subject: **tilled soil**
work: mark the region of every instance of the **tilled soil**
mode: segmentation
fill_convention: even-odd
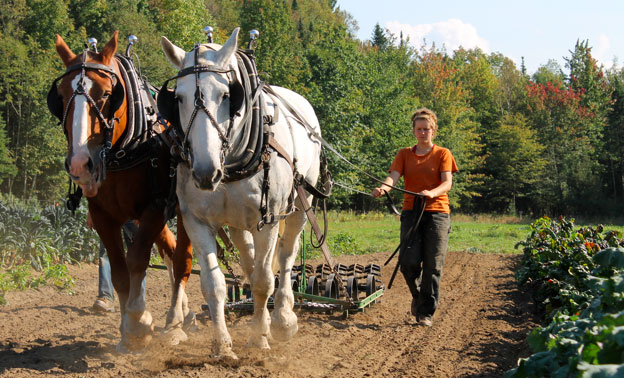
[[[340,313],[329,314],[298,311],[299,331],[293,339],[284,343],[272,342],[269,352],[246,348],[250,315],[228,314],[228,327],[233,339],[233,349],[240,360],[218,360],[210,356],[211,324],[202,323],[183,345],[170,347],[158,336],[164,324],[170,296],[168,275],[165,271],[149,270],[147,284],[147,304],[156,325],[156,335],[146,350],[137,354],[116,354],[115,347],[120,338],[119,330],[120,312],[102,315],[91,310],[97,291],[97,265],[70,266],[70,272],[76,281],[74,294],[63,293],[51,288],[7,293],[8,305],[0,307],[0,376],[20,377],[62,375],[86,377],[133,376],[270,377],[499,377],[517,364],[517,359],[530,355],[525,336],[536,324],[537,318],[529,296],[518,290],[512,276],[519,260],[519,255],[479,254],[448,252],[442,278],[440,303],[432,328],[418,327],[409,313],[410,296],[400,272],[391,290],[387,290],[381,301],[363,312],[352,314],[345,320]],[[201,317],[202,298],[198,276],[192,276],[187,290],[191,307]],[[346,264],[383,263],[390,253],[372,255],[339,257],[337,261]],[[383,268],[383,280],[387,285],[395,262]]]

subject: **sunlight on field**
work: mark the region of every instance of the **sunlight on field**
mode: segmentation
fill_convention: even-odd
[[[462,251],[480,253],[521,253],[521,249],[514,249],[515,245],[529,236],[532,219],[514,216],[480,214],[476,215],[458,214],[451,214],[451,221],[452,231],[449,238],[449,251]],[[334,254],[359,254],[394,251],[399,242],[400,217],[380,212],[363,214],[352,212],[332,212],[328,213],[329,228],[328,237],[330,248]],[[605,229],[624,232],[624,225],[605,225]],[[309,225],[306,229],[306,248],[310,252],[309,239]],[[319,252],[311,252],[313,257]],[[594,225],[598,223],[587,223],[586,225]]]
[[[513,253],[515,244],[526,237],[530,231],[529,220],[511,217],[500,217],[484,215],[475,216],[459,215],[452,215],[452,230],[449,240],[449,250],[491,253]],[[351,212],[330,212],[328,216],[329,224],[329,243],[331,248],[334,238],[348,236],[351,241],[350,246],[356,250],[345,251],[350,254],[357,254],[394,251],[399,243],[399,236],[400,220],[399,216],[381,213],[358,214]],[[309,233],[308,227],[305,234]],[[308,235],[305,240],[310,240]]]

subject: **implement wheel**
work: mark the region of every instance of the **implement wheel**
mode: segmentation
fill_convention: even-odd
[[[351,298],[353,300],[357,300],[359,295],[359,290],[357,280],[358,279],[354,276],[350,276],[352,277],[348,277],[347,282],[346,288],[347,292],[347,296]]]
[[[325,291],[324,296],[329,298],[338,299],[339,295],[338,290],[338,284],[336,280],[335,274],[331,273],[328,277],[325,284]],[[340,279],[339,277],[336,279]]]
[[[240,300],[240,289],[238,285],[228,285],[227,288],[227,297],[229,302],[241,301]]]
[[[366,295],[367,297],[374,293],[376,290],[376,276],[372,274],[368,274],[366,278]]]
[[[315,276],[309,276],[307,280],[306,294],[309,294],[318,296],[320,291],[319,282],[318,278]]]

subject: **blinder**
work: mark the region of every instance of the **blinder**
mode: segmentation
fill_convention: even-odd
[[[120,108],[123,103],[125,96],[125,90],[120,80],[118,80],[113,89],[112,94],[109,99],[110,104],[109,108],[110,114],[109,118],[113,118],[116,111]]]
[[[114,70],[105,65],[94,63],[84,62],[85,56],[83,53],[83,62],[69,67],[66,70],[64,74],[54,80],[47,95],[47,103],[49,111],[62,122],[64,121],[65,111],[62,98],[58,92],[58,88],[57,83],[67,75],[72,72],[78,70],[83,70],[82,75],[84,75],[84,70],[89,69],[94,70],[103,71],[109,74],[112,81],[115,82],[112,93],[108,101],[109,103],[109,119],[113,118],[115,113],[121,106],[125,97],[125,90],[119,78]]]
[[[231,116],[239,112],[244,102],[245,98],[245,94],[244,89],[242,85],[239,81],[230,82],[229,88],[230,114]]]
[[[62,122],[64,110],[63,103],[62,99],[58,92],[57,84],[57,80],[55,80],[52,85],[48,93],[47,98],[47,105],[50,112]]]
[[[178,107],[178,101],[175,95],[175,89],[171,89],[167,88],[167,81],[161,88],[158,94],[157,99],[157,106],[158,110],[162,117],[166,119],[171,125],[178,129],[181,127],[179,114]]]

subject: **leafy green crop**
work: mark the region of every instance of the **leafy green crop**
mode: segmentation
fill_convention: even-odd
[[[6,304],[4,293],[10,290],[20,290],[37,287],[49,283],[62,290],[71,290],[74,282],[65,265],[83,261],[92,262],[96,260],[99,245],[99,241],[96,234],[86,226],[86,208],[80,208],[75,215],[60,206],[49,206],[42,209],[32,205],[17,203],[10,204],[0,201],[0,304]],[[33,275],[33,270],[40,273]]]
[[[518,282],[532,289],[534,298],[546,311],[550,325],[533,330],[529,337],[529,343],[535,354],[526,359],[521,359],[517,368],[507,372],[506,377],[567,377],[572,376],[595,377],[620,377],[624,371],[624,252],[622,234],[615,231],[605,232],[602,226],[574,229],[574,221],[561,218],[557,221],[542,217],[531,226],[532,232],[526,240],[519,243],[523,248],[524,255],[521,268],[516,275]]]

